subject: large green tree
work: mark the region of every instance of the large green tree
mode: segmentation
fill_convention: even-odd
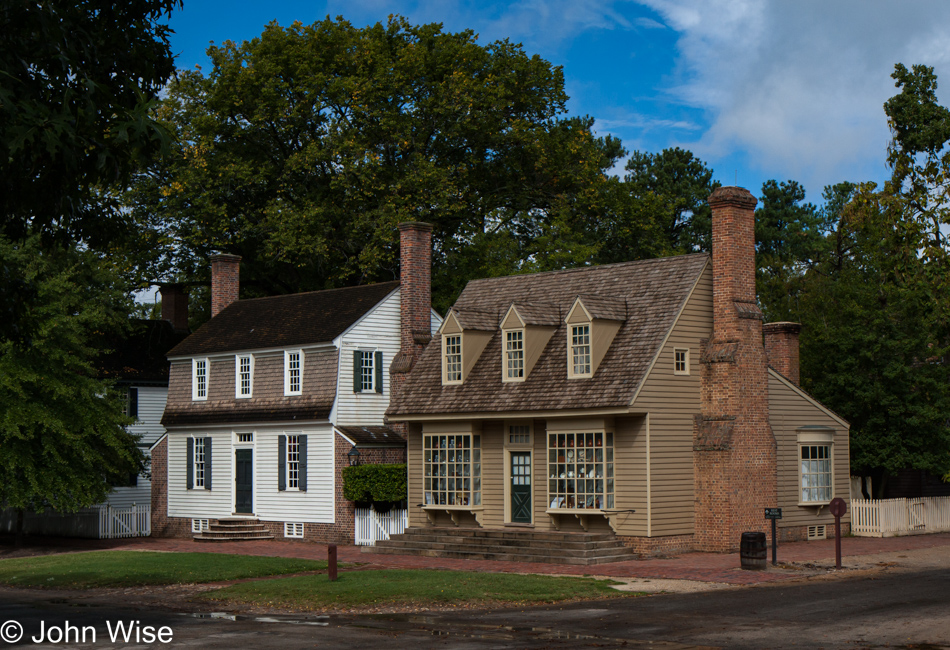
[[[618,140],[593,136],[590,118],[566,118],[563,71],[506,40],[480,45],[474,32],[447,33],[435,24],[415,26],[398,17],[361,29],[341,19],[282,27],[271,23],[257,39],[210,48],[213,70],[181,72],[171,84],[158,114],[180,142],[174,156],[142,175],[128,198],[150,250],[149,272],[184,279],[207,278],[207,256],[216,249],[242,255],[246,291],[270,294],[392,279],[398,272],[396,224],[416,219],[434,223],[434,292],[438,307],[446,307],[469,278],[587,263],[596,254],[598,217],[611,207],[612,193],[606,172],[623,153]]]
[[[122,332],[127,323],[129,306],[128,291],[111,265],[92,252],[74,247],[44,248],[37,234],[15,243],[0,234],[0,256],[21,271],[24,278],[38,293],[27,315],[33,335],[30,345],[19,345],[10,340],[0,342],[0,504],[22,511],[51,509],[68,512],[103,501],[111,485],[141,470],[142,458],[134,439],[122,427],[132,422],[122,414],[121,401],[109,382],[98,379],[95,360],[110,335]]]

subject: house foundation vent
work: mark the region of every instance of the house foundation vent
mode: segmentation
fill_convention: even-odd
[[[284,536],[288,538],[304,538],[304,523],[298,523],[284,522]]]
[[[192,533],[199,533],[204,532],[209,530],[209,519],[192,519]]]
[[[822,540],[826,539],[826,525],[815,525],[813,526],[808,526],[807,535],[807,540]]]

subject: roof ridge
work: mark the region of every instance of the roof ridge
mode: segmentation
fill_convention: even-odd
[[[328,293],[359,289],[365,289],[371,287],[377,287],[388,284],[397,286],[401,283],[398,279],[393,281],[379,282],[375,283],[345,287],[340,287],[329,289],[317,290],[274,295],[251,298],[245,298],[235,301],[230,304],[245,303],[273,299],[310,295],[320,293]]]
[[[706,252],[700,252],[645,259],[594,265],[567,269],[557,269],[549,271],[545,271],[524,273],[473,279],[467,283],[471,284],[487,282],[508,278],[548,276],[559,274],[566,274],[590,271],[597,269],[606,269],[624,266],[630,266],[642,264],[647,265],[667,261],[698,257],[700,256],[709,257],[710,254]]]

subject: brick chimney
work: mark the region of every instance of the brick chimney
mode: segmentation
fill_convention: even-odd
[[[711,339],[704,342],[701,357],[701,414],[695,417],[694,440],[695,537],[697,550],[725,552],[738,549],[743,531],[766,531],[763,508],[776,506],[776,448],[768,417],[768,380],[766,358],[762,338],[762,315],[756,303],[755,286],[754,209],[757,201],[745,188],[720,187],[708,199],[712,212],[713,330]]]
[[[211,285],[212,301],[211,314],[212,318],[233,302],[237,301],[239,297],[239,273],[241,257],[237,255],[227,254],[219,254],[211,256],[212,266],[212,278]]]
[[[799,336],[801,329],[801,324],[790,322],[775,322],[763,325],[765,348],[769,365],[797,386],[800,386]]]
[[[176,332],[188,332],[188,297],[184,290],[184,286],[180,284],[162,284],[160,288],[162,308],[162,320],[169,321]]]
[[[431,338],[431,242],[432,224],[420,222],[407,222],[399,224],[400,242],[401,349],[391,366],[391,383],[393,397],[397,394],[407,374]]]

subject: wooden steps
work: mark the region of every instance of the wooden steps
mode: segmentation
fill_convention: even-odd
[[[209,521],[209,529],[194,536],[194,541],[211,542],[257,541],[274,539],[269,530],[256,519],[242,518],[228,518]]]
[[[594,565],[636,559],[636,554],[612,534],[543,532],[519,530],[490,530],[477,528],[410,527],[401,535],[393,536],[389,541],[378,541],[374,547],[363,547],[362,553],[408,555],[462,559],[476,559],[580,565]]]

